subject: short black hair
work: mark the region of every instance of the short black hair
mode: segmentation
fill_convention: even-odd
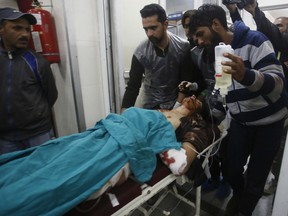
[[[215,4],[203,4],[203,5],[199,7],[195,13],[191,16],[190,20],[189,29],[190,33],[194,34],[198,27],[204,27],[202,26],[211,27],[213,23],[214,18],[215,19],[218,19],[219,21],[226,30],[228,30],[228,26],[227,22],[226,13],[224,9],[222,7]]]
[[[192,10],[189,10],[185,11],[183,15],[182,14],[181,23],[183,28],[184,28],[185,20],[186,18],[190,18],[196,11],[196,9]]]
[[[144,6],[140,11],[141,17],[144,18],[145,18],[156,15],[158,16],[158,21],[162,23],[164,23],[167,19],[166,11],[158,4],[151,4]]]

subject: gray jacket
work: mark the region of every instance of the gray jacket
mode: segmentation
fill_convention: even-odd
[[[177,97],[178,91],[178,85],[180,82],[180,73],[179,69],[181,64],[184,60],[183,60],[189,51],[190,47],[189,42],[169,32],[168,31],[169,41],[169,48],[167,52],[164,57],[159,57],[154,50],[154,45],[148,40],[146,40],[139,45],[136,50],[134,54],[139,61],[145,68],[145,75],[143,85],[142,106],[145,108],[152,108],[160,104],[162,109],[171,109],[173,106]]]

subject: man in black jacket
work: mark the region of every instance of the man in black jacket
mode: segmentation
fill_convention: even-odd
[[[288,93],[288,84],[287,86],[288,78],[288,17],[279,17],[275,19],[274,24],[266,17],[264,12],[259,9],[258,5],[257,0],[244,1],[247,3],[243,5],[245,10],[249,12],[253,17],[257,26],[257,30],[265,34],[271,42],[273,46],[278,59],[281,62],[286,79],[286,89]],[[234,22],[237,20],[242,20],[242,19],[237,8],[238,4],[232,3],[236,1],[234,1],[230,4],[231,1],[226,1],[224,0],[223,3],[227,8],[229,10],[232,21]]]
[[[56,87],[54,78],[50,67],[50,63],[40,55],[33,51],[28,49],[28,45],[30,37],[31,25],[38,23],[34,15],[22,13],[12,8],[5,8],[0,8],[0,34],[1,38],[0,53],[0,63],[1,67],[0,80],[0,154],[20,150],[39,145],[51,138],[52,122],[51,109],[57,99],[58,93]]]

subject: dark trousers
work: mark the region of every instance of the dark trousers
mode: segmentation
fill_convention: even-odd
[[[33,137],[22,140],[14,140],[16,141],[7,140],[0,138],[0,155],[6,153],[22,150],[32,147],[40,145],[49,140],[52,138],[52,129],[51,131],[45,132],[40,134]]]
[[[246,216],[250,216],[262,195],[264,189],[265,183],[275,156],[280,146],[283,129],[284,120],[268,125],[260,126],[248,126],[240,124],[232,120],[230,125],[229,134],[229,139],[227,147],[227,153],[223,163],[223,168],[225,171],[225,175],[226,179],[230,184],[233,190],[233,196],[236,196],[240,198],[239,211]],[[244,167],[247,163],[247,168],[244,179]],[[249,156],[250,156],[248,164],[247,161]]]
[[[272,173],[275,177],[276,182],[278,182],[279,178],[280,170],[282,162],[283,154],[285,146],[287,133],[288,129],[288,128],[287,124],[284,128],[282,136],[281,144],[279,149],[274,159],[271,170]]]
[[[226,153],[227,144],[229,135],[229,132],[228,135],[223,139],[221,143],[218,151],[209,161],[209,170],[211,175],[211,179],[214,180],[219,180],[221,176],[221,174],[224,179],[225,177],[223,173],[222,166],[222,161],[224,160]]]

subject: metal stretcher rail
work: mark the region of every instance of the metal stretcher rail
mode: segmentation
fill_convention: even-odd
[[[155,185],[151,186],[147,184],[143,184],[142,187],[142,194],[137,197],[128,203],[120,209],[111,215],[114,216],[122,216],[129,215],[133,210],[137,208],[144,213],[145,216],[149,216],[150,212],[148,212],[143,208],[141,206],[143,203],[147,201],[162,190],[162,189],[166,187],[173,182],[178,178],[177,176],[171,173],[164,178],[157,182]],[[208,163],[209,157],[210,157],[214,147],[220,143],[227,134],[227,131],[222,131],[221,136],[210,145],[201,152],[197,156],[198,158],[202,157],[206,157],[202,163],[202,168],[204,168]],[[195,205],[192,207],[195,207],[195,216],[200,216],[201,204],[201,186],[196,187],[196,196]],[[177,194],[178,199],[180,195]],[[181,200],[186,200],[182,198],[181,198]]]

